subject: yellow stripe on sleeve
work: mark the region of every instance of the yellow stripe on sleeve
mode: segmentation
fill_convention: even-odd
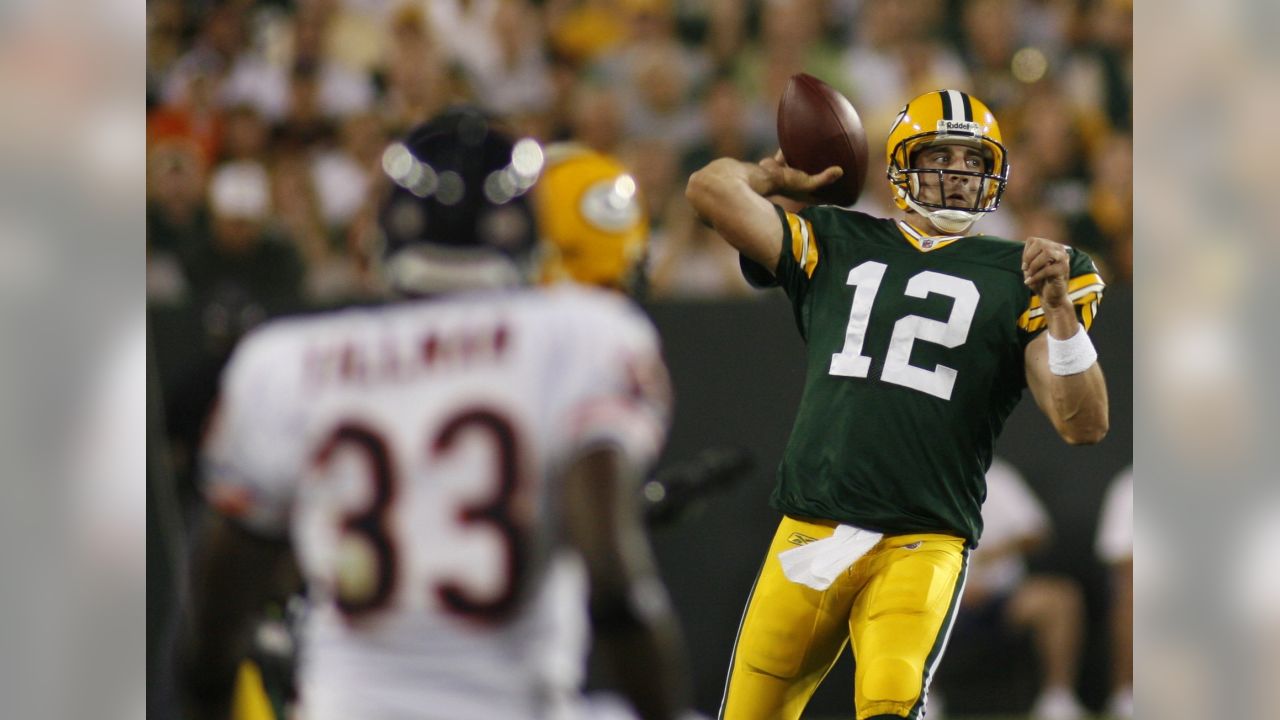
[[[1098,273],[1088,273],[1076,277],[1070,278],[1068,282],[1068,292],[1072,293],[1084,287],[1096,285],[1100,289],[1106,286]]]
[[[792,243],[793,252],[793,256],[796,256],[796,247],[801,234],[800,227],[801,220],[799,216],[790,212],[786,212],[785,217],[789,227],[789,231]]]
[[[1044,327],[1046,321],[1042,313],[1034,318],[1029,317],[1029,310],[1018,319],[1018,327],[1026,332],[1033,333],[1038,331]]]
[[[817,266],[819,253],[816,239],[811,223],[795,214],[787,212],[786,216],[791,232],[791,248],[793,257],[802,268],[807,276],[811,278]]]
[[[1068,294],[1073,305],[1077,306],[1080,319],[1086,330],[1090,329],[1097,312],[1097,305],[1101,301],[1105,284],[1097,273],[1088,273],[1068,280]],[[1018,318],[1017,327],[1028,332],[1036,332],[1045,326],[1044,312],[1038,295],[1032,295],[1026,309]]]

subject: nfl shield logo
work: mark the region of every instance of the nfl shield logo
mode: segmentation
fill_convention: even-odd
[[[935,238],[923,238],[920,243],[922,249],[927,250],[931,249],[935,243]]]

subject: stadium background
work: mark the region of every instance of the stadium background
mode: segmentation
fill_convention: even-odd
[[[1072,449],[1059,443],[1028,401],[1013,417],[998,450],[1023,472],[1049,508],[1057,531],[1052,545],[1033,566],[1075,576],[1085,587],[1089,621],[1080,691],[1092,708],[1106,698],[1105,575],[1092,554],[1092,536],[1104,487],[1132,456],[1131,367],[1131,6],[1123,0],[683,0],[303,0],[296,2],[149,0],[147,31],[148,147],[147,290],[154,411],[149,413],[148,594],[148,678],[159,679],[175,574],[181,571],[182,535],[194,507],[190,458],[223,358],[238,336],[269,316],[367,299],[376,293],[372,216],[363,199],[389,137],[453,101],[477,102],[541,140],[574,139],[617,155],[632,168],[653,218],[646,303],[662,331],[677,392],[677,416],[664,463],[687,459],[711,444],[749,447],[759,462],[755,474],[656,536],[659,553],[689,635],[699,707],[713,711],[744,599],[777,516],[764,503],[802,383],[799,341],[782,298],[750,290],[738,279],[733,254],[693,220],[682,193],[687,173],[717,154],[756,159],[772,151],[776,100],[787,77],[804,69],[845,91],[869,128],[873,165],[860,210],[884,213],[889,197],[875,161],[891,117],[910,96],[945,86],[964,87],[988,103],[999,116],[1013,164],[1006,202],[982,229],[1015,238],[1033,234],[1066,240],[1097,257],[1109,287],[1094,334],[1112,389],[1112,433],[1100,447]],[[1026,646],[999,664],[976,666],[948,696],[952,711],[1001,712],[1026,705],[1034,692],[1034,662]],[[811,708],[818,715],[848,711],[847,687],[838,668]],[[948,659],[959,666],[964,648],[951,648]]]

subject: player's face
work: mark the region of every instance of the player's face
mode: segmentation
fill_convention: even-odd
[[[956,209],[972,209],[975,205],[981,185],[980,177],[950,172],[920,174],[920,199],[928,203],[933,203]],[[986,166],[981,151],[965,145],[939,145],[922,149],[916,156],[915,167],[928,170],[983,172]]]

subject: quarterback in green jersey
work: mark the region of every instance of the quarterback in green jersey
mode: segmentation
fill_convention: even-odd
[[[787,166],[781,155],[753,164],[722,157],[690,176],[686,195],[696,211],[742,254],[749,278],[784,288],[807,346],[807,376],[802,398],[771,501],[784,514],[748,603],[735,647],[721,718],[797,718],[845,645],[851,642],[856,663],[854,697],[857,719],[919,718],[963,590],[968,551],[980,541],[984,480],[995,440],[1026,387],[1066,443],[1097,443],[1108,430],[1106,386],[1088,335],[1104,285],[1086,254],[1045,238],[1011,241],[974,232],[974,223],[999,206],[1010,164],[994,117],[982,101],[954,89],[915,97],[898,115],[886,143],[887,172],[901,215],[880,219],[836,206],[812,205],[795,214],[769,202],[775,194],[810,203],[812,191],[840,177],[838,166],[813,176]]]

